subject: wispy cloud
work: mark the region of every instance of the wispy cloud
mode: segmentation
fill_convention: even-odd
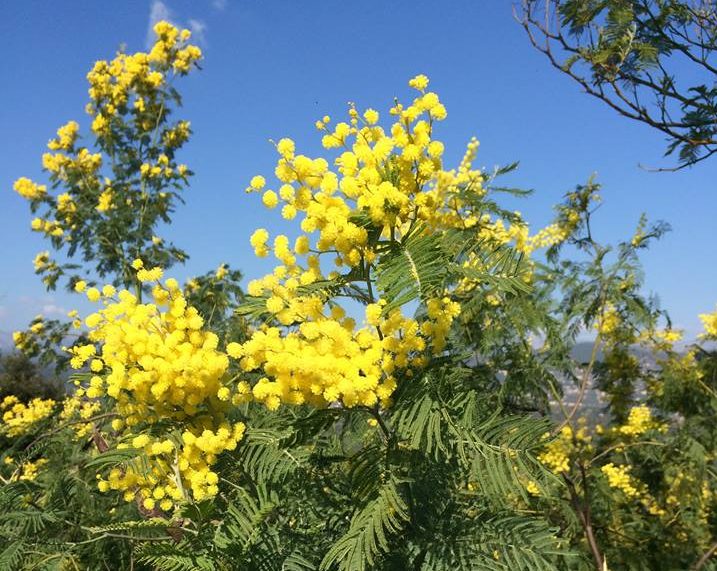
[[[207,28],[206,24],[202,21],[194,19],[189,19],[188,22],[189,28],[192,33],[194,40],[203,45],[206,45],[206,35],[205,33]]]
[[[41,310],[43,315],[48,316],[64,316],[67,314],[67,310],[63,307],[57,305],[53,303],[49,303],[42,306]]]
[[[58,319],[66,322],[68,310],[64,303],[71,303],[70,307],[75,307],[79,304],[78,309],[82,310],[83,300],[68,300],[63,298],[59,299],[52,295],[20,295],[16,297],[14,295],[0,306],[0,350],[13,345],[9,340],[13,330],[25,330],[34,317],[40,315],[46,319]]]
[[[219,11],[223,11],[226,7],[228,3],[228,0],[212,0],[211,4],[213,8]]]
[[[33,312],[41,314],[45,317],[60,316],[65,316],[67,313],[67,309],[57,304],[55,298],[51,296],[36,297],[24,295],[17,298],[25,313],[29,310]]]

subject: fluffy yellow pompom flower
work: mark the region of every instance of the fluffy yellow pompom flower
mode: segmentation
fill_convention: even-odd
[[[285,158],[289,159],[293,158],[295,150],[295,145],[294,141],[288,138],[282,138],[277,144],[277,152]]]
[[[372,109],[367,109],[364,113],[364,119],[368,125],[373,125],[377,123],[379,119],[379,114],[376,110]]]
[[[242,348],[241,344],[234,342],[230,342],[227,346],[226,350],[228,355],[234,358],[238,358],[242,356]]]
[[[86,291],[86,295],[89,301],[94,302],[95,302],[99,301],[101,297],[101,293],[98,289],[93,287],[94,288],[90,288]]]
[[[288,204],[282,208],[281,213],[283,218],[287,220],[292,220],[296,217],[297,213],[297,209],[293,206]]]
[[[267,245],[269,238],[269,234],[267,230],[263,229],[258,229],[250,236],[250,243],[254,250],[255,254],[259,257],[264,257],[268,255],[269,251]]]
[[[409,80],[409,86],[413,88],[421,91],[425,90],[428,86],[429,82],[429,78],[422,74],[420,74]]]
[[[294,247],[295,252],[300,255],[304,255],[308,253],[310,248],[309,238],[303,234],[296,239]]]
[[[369,325],[373,325],[375,326],[379,325],[381,316],[382,308],[380,304],[375,303],[367,305],[365,311],[366,317],[366,321]]]
[[[265,187],[266,183],[265,178],[259,175],[255,175],[250,182],[249,190],[261,190]]]
[[[275,208],[278,204],[278,197],[276,193],[272,190],[268,190],[264,192],[262,197],[262,201],[265,206],[269,208]]]

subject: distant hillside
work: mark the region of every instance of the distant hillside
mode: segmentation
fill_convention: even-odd
[[[588,363],[591,357],[593,348],[593,341],[584,341],[576,343],[571,352],[571,357],[576,361],[580,363]],[[598,361],[602,360],[603,356],[602,351],[599,351],[598,356]]]
[[[0,331],[0,351],[4,352],[8,350],[12,350],[14,346],[12,339],[12,333],[5,331]]]

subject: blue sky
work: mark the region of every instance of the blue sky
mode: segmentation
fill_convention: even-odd
[[[277,212],[267,213],[244,189],[253,174],[272,172],[275,154],[267,139],[295,138],[299,152],[320,153],[314,121],[323,115],[342,116],[348,100],[384,111],[396,95],[408,98],[407,79],[425,72],[449,111],[437,134],[447,145],[447,157],[457,161],[473,134],[482,141],[477,164],[488,167],[520,160],[520,168],[507,182],[537,191],[518,207],[536,229],[551,219],[551,207],[567,191],[594,173],[603,185],[604,203],[597,220],[599,237],[610,241],[630,236],[641,213],[670,222],[674,230],[644,256],[648,291],[656,292],[676,323],[692,335],[700,330],[697,314],[713,310],[717,301],[716,159],[677,173],[649,173],[637,165],[665,166],[671,163],[661,156],[666,145],[660,133],[621,117],[583,93],[533,49],[512,15],[510,0],[453,0],[449,2],[364,0],[355,2],[212,0],[33,2],[3,2],[0,8],[0,35],[3,39],[0,102],[0,124],[4,133],[0,158],[0,240],[3,262],[0,283],[0,339],[42,311],[52,318],[82,304],[77,296],[61,292],[46,293],[31,266],[34,255],[48,246],[29,229],[30,215],[26,202],[12,191],[12,181],[23,175],[41,181],[40,157],[56,128],[73,118],[87,129],[85,75],[95,60],[110,58],[122,43],[129,52],[145,49],[151,18],[167,16],[178,25],[192,28],[204,52],[203,70],[179,84],[186,100],[181,116],[191,120],[195,133],[182,158],[197,173],[171,228],[163,232],[192,255],[188,263],[171,271],[180,279],[212,269],[226,261],[249,277],[260,276],[269,265],[254,258],[247,238],[256,227],[285,228]]]

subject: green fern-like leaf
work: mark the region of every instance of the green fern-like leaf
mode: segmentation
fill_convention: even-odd
[[[234,552],[245,553],[252,545],[261,541],[262,523],[274,508],[274,504],[265,498],[256,499],[243,489],[236,489],[233,500],[226,508],[224,522],[215,535],[214,542],[222,549],[230,548]]]
[[[192,546],[183,544],[159,543],[161,544],[149,545],[144,546],[140,552],[139,561],[148,564],[153,569],[157,571],[215,571],[217,568],[212,559],[202,552],[192,552]]]
[[[23,541],[12,541],[0,554],[0,569],[20,569],[24,551],[27,547]]]
[[[398,491],[398,481],[391,477],[387,482],[381,485],[375,498],[366,503],[353,515],[348,530],[332,547],[321,562],[320,571],[335,569],[342,571],[363,571],[372,567],[389,548],[389,537],[401,531],[408,518],[408,508]]]
[[[114,523],[104,526],[97,526],[88,528],[89,531],[96,534],[109,532],[130,531],[138,529],[148,530],[165,530],[172,525],[171,521],[161,518],[153,518],[146,520],[134,520]]]
[[[418,227],[400,242],[391,242],[388,252],[381,256],[376,268],[377,286],[387,301],[387,311],[418,299],[426,299],[439,290],[447,276],[447,268],[444,254],[441,249],[441,242],[438,236],[424,233],[422,227]]]

